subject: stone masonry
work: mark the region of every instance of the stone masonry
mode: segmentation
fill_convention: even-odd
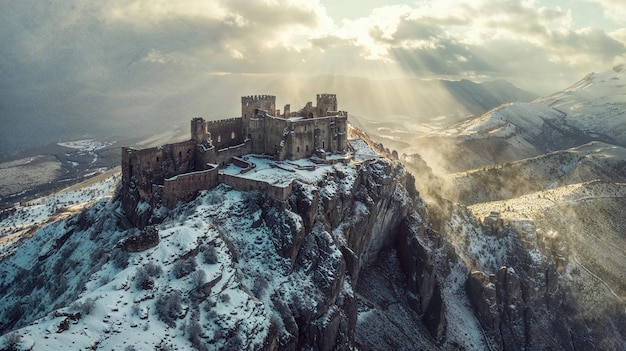
[[[318,94],[316,107],[310,102],[297,112],[291,112],[290,105],[285,105],[283,115],[276,109],[275,96],[267,95],[241,97],[242,106],[241,117],[206,122],[203,118],[192,118],[191,123],[191,140],[144,149],[122,147],[122,185],[121,194],[123,209],[134,224],[140,226],[147,224],[149,209],[161,205],[171,208],[178,202],[192,200],[198,191],[212,188],[221,182],[229,182],[230,177],[220,176],[219,169],[232,162],[234,158],[248,154],[267,155],[278,161],[312,157],[325,158],[326,153],[345,153],[348,147],[347,138],[347,112],[337,110],[336,94]],[[285,197],[288,191],[281,189],[272,189],[269,185],[250,180],[251,184],[244,184],[243,188],[266,190],[271,195]],[[237,188],[242,188],[242,180],[238,178]]]

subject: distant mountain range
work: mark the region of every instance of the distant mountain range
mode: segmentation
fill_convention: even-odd
[[[267,94],[277,95],[277,107],[282,110],[284,104],[291,104],[292,110],[301,108],[309,101],[314,101],[317,93],[337,93],[340,109],[349,112],[355,124],[392,123],[399,116],[410,117],[411,121],[427,122],[437,117],[455,120],[469,115],[481,113],[506,102],[532,100],[535,96],[504,81],[476,83],[467,80],[455,81],[409,79],[377,80],[340,76],[320,76],[297,78],[285,76],[205,75],[200,74],[187,86],[178,86],[173,82],[145,82],[150,87],[130,91],[116,86],[98,88],[70,89],[60,92],[53,87],[32,91],[22,91],[17,86],[15,91],[0,91],[0,101],[9,101],[0,105],[0,155],[43,145],[53,142],[87,138],[112,140],[162,133],[176,127],[186,129],[190,118],[200,116],[210,120],[234,117],[240,115],[240,96]]]
[[[529,103],[513,103],[500,106],[481,115],[474,116],[444,129],[432,132],[425,136],[411,136],[401,141],[411,146],[401,151],[410,154],[416,151],[435,169],[445,173],[461,171],[492,164],[509,162],[540,155],[544,153],[576,147],[594,141],[598,141],[626,147],[626,74],[622,66],[616,66],[614,69],[600,73],[592,73],[565,90]]]

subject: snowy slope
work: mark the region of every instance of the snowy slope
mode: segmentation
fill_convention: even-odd
[[[626,181],[626,149],[622,147],[598,142],[592,142],[581,146],[510,163],[487,166],[469,171],[449,174],[443,177],[446,185],[442,191],[447,198],[466,205],[510,198],[560,186],[598,180],[620,182]]]
[[[536,100],[566,114],[564,122],[569,125],[584,131],[592,136],[599,135],[605,135],[617,140],[623,145],[626,140],[626,72],[623,64],[607,71],[598,73],[591,73],[578,82],[563,91],[538,100]]]
[[[563,91],[529,103],[513,103],[500,106],[479,116],[475,116],[451,126],[444,130],[434,131],[423,137],[416,138],[406,153],[419,153],[437,173],[459,172],[496,163],[504,163],[537,156],[544,153],[576,147],[592,141],[599,141],[615,145],[626,146],[626,80],[623,65],[605,72],[591,74],[569,88]]]

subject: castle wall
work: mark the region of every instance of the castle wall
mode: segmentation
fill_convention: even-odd
[[[242,112],[241,117],[245,119],[252,118],[255,113],[255,109],[264,110],[270,114],[274,114],[276,110],[276,106],[275,101],[276,97],[271,95],[256,95],[252,96],[246,96],[241,98],[242,106]]]
[[[280,160],[285,159],[286,146],[283,140],[287,137],[289,130],[287,130],[288,121],[282,118],[265,117],[264,131],[265,147],[265,154],[272,155],[275,159]]]
[[[195,169],[195,155],[196,143],[192,140],[166,145],[158,147],[144,149],[122,148],[123,170],[123,177],[129,179],[133,176],[137,177],[140,189],[147,192],[151,192],[151,184],[163,184],[164,179],[183,173],[191,171]]]
[[[200,118],[191,119],[191,140],[140,150],[122,147],[122,204],[125,212],[131,215],[131,220],[139,226],[146,225],[148,217],[138,211],[141,201],[153,205],[162,201],[168,207],[174,206],[177,201],[188,201],[200,190],[212,188],[220,181],[242,191],[255,190],[265,191],[273,198],[284,200],[291,194],[291,185],[280,186],[230,175],[217,174],[219,166],[233,162],[233,158],[252,153],[269,155],[278,160],[294,160],[309,157],[319,148],[335,154],[347,151],[347,112],[337,112],[337,101],[335,94],[318,94],[316,107],[309,102],[305,107],[297,112],[291,112],[290,105],[285,106],[285,116],[271,116],[275,111],[275,96],[265,95],[242,97],[242,117],[211,121]]]
[[[292,183],[282,186],[271,184],[267,182],[239,177],[235,175],[223,174],[219,174],[218,179],[220,183],[224,183],[239,191],[250,191],[257,190],[266,192],[271,197],[285,202],[291,194],[292,190]]]
[[[175,176],[171,178],[165,179],[162,191],[162,197],[163,203],[166,207],[171,208],[175,206],[178,201],[189,201],[194,198],[197,192],[201,190],[207,190],[215,187],[218,183],[218,167],[212,167],[212,168],[202,171],[187,173]]]
[[[345,152],[347,149],[347,116],[335,116],[331,117],[319,118],[315,120],[315,147],[333,153]]]
[[[338,108],[336,94],[317,94],[317,117],[321,117],[328,116],[329,112],[333,112],[337,111],[337,106]]]
[[[249,138],[251,142],[251,153],[260,154],[269,153],[266,152],[267,148],[267,134],[265,126],[265,121],[266,117],[256,117],[249,120],[248,130],[250,130],[249,134]]]
[[[311,119],[303,119],[301,120],[289,121],[289,126],[290,132],[287,141],[287,150],[286,159],[294,160],[311,156],[315,152],[314,141],[315,120]]]
[[[211,136],[212,143],[217,150],[225,148],[243,143],[246,138],[244,134],[244,126],[242,122],[242,118],[233,118],[229,119],[225,119],[216,121],[205,121],[208,130]]]
[[[198,144],[202,143],[209,138],[209,134],[207,129],[207,125],[203,118],[197,117],[192,119],[191,124],[191,139],[198,143]]]
[[[216,164],[223,166],[227,164],[232,162],[232,158],[248,154],[252,152],[252,144],[250,140],[249,140],[244,143],[217,150],[216,153]]]
[[[216,151],[214,146],[207,141],[196,146],[195,167],[196,171],[209,169],[211,164],[217,163],[216,158]]]

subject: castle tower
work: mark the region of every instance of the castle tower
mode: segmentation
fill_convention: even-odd
[[[275,104],[276,97],[272,95],[255,95],[253,96],[246,96],[241,98],[242,106],[242,113],[241,117],[246,118],[250,118],[254,116],[256,109],[264,110],[268,113],[272,115],[275,113],[276,109],[276,102]]]
[[[327,116],[329,111],[338,111],[338,108],[336,94],[317,94],[317,106],[316,104],[317,112],[317,117],[323,117]]]
[[[196,143],[201,144],[206,140],[210,138],[206,123],[203,118],[199,117],[191,119],[191,139],[195,141]]]

